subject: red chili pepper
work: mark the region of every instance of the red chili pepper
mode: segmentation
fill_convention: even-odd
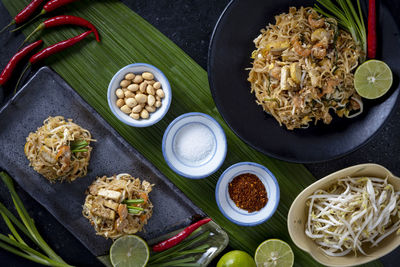
[[[14,24],[20,24],[24,22],[29,19],[30,16],[34,13],[44,0],[32,0],[24,9],[17,14],[11,22],[0,31],[0,33],[7,29],[9,27]]]
[[[31,44],[30,44],[19,51],[13,56],[6,66],[2,72],[0,76],[0,85],[4,85],[9,79],[11,77],[12,73],[16,66],[18,62],[19,62],[28,54],[35,49],[41,45],[42,45],[43,41],[39,40],[35,42]]]
[[[168,239],[157,244],[152,247],[153,251],[158,252],[160,252],[168,249],[172,247],[173,247],[181,242],[187,237],[194,231],[198,228],[204,224],[205,224],[212,220],[210,218],[206,218],[199,221],[189,226],[182,231],[176,235]]]
[[[377,42],[376,37],[377,39],[376,32],[376,9],[375,0],[369,0],[368,19],[368,26],[367,47],[367,51],[368,57],[372,59],[375,58],[376,54]]]
[[[57,16],[49,19],[45,21],[38,25],[38,27],[30,34],[27,37],[24,41],[24,43],[28,41],[31,37],[33,35],[37,32],[42,30],[46,28],[57,27],[55,26],[66,25],[76,25],[86,27],[93,31],[95,35],[97,41],[100,42],[100,40],[98,32],[95,26],[88,21],[80,17],[73,16],[67,15],[60,15],[62,16]]]
[[[49,56],[59,52],[67,48],[72,46],[82,40],[90,34],[92,33],[92,31],[88,31],[79,35],[63,41],[57,43],[45,48],[32,56],[29,60],[30,63],[33,64]]]
[[[78,1],[76,0],[50,0],[50,1],[46,3],[40,13],[32,19],[27,23],[13,30],[12,31],[12,32],[17,31],[33,21],[39,17],[58,8],[73,2]]]
[[[42,12],[50,12],[60,7],[76,1],[78,0],[51,0],[45,4],[43,8]]]

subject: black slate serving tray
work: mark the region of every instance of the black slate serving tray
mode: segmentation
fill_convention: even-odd
[[[107,254],[112,241],[95,235],[95,231],[86,218],[81,214],[85,196],[85,190],[97,176],[110,175],[121,173],[128,173],[154,183],[155,187],[150,194],[150,198],[154,205],[153,215],[142,233],[137,234],[143,238],[149,240],[188,225],[191,221],[191,217],[196,214],[205,215],[202,211],[197,207],[157,169],[128,143],[56,73],[47,67],[42,67],[30,80],[13,98],[9,103],[0,110],[0,167],[7,171],[18,183],[25,190],[43,206],[96,256]],[[47,117],[61,115],[67,118],[72,118],[74,122],[89,130],[94,138],[92,156],[90,161],[88,175],[71,183],[62,183],[50,184],[47,180],[32,169],[24,154],[25,139],[31,131],[36,131]]]

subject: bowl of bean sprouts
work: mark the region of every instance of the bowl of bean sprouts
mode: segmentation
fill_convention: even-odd
[[[361,164],[344,169],[331,174],[317,181],[301,192],[293,202],[288,214],[288,230],[293,241],[298,247],[307,252],[318,262],[327,266],[351,266],[363,264],[377,259],[389,253],[400,245],[400,178],[396,177],[388,170],[382,166],[375,164]]]

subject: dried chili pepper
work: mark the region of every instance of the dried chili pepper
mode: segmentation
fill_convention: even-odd
[[[377,38],[376,33],[376,9],[375,0],[369,0],[368,17],[368,25],[367,46],[367,50],[368,58],[372,59],[375,58],[376,54],[377,41],[376,38]]]
[[[50,0],[50,1],[46,3],[40,13],[28,22],[25,24],[13,30],[12,31],[12,32],[17,31],[29,24],[36,19],[41,16],[58,8],[73,2],[78,1],[76,0]]]
[[[256,175],[249,173],[245,173],[235,177],[229,184],[228,192],[230,197],[236,205],[236,206],[240,208],[248,211],[249,213],[260,210],[265,206],[268,200],[266,190],[264,185],[261,181]]]
[[[172,247],[173,247],[181,242],[187,237],[194,231],[198,228],[204,224],[205,224],[212,220],[209,218],[205,218],[187,227],[182,231],[176,235],[168,239],[157,244],[152,247],[153,251],[158,252],[160,252],[168,249]]]
[[[31,44],[30,44],[19,51],[13,56],[6,66],[2,72],[0,76],[0,85],[4,85],[9,79],[12,75],[13,71],[18,63],[19,62],[31,52],[42,44],[44,42],[41,40],[39,40],[35,42]]]
[[[69,15],[61,15],[59,16],[53,17],[39,24],[39,26],[30,34],[27,37],[24,41],[24,43],[28,41],[34,34],[46,28],[57,27],[55,26],[66,25],[74,25],[86,27],[93,31],[94,34],[98,43],[100,40],[98,32],[95,26],[91,23],[83,18]]]
[[[0,32],[1,33],[5,30],[11,26],[15,24],[20,24],[28,20],[30,16],[34,13],[44,0],[32,0],[25,8],[18,13],[10,23],[3,28]]]

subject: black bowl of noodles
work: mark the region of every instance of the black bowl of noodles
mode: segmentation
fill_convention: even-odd
[[[371,139],[383,125],[396,105],[399,92],[398,72],[400,74],[400,65],[395,63],[400,62],[399,38],[399,30],[387,6],[382,4],[378,10],[377,32],[379,33],[378,42],[377,59],[381,60],[388,64],[393,72],[394,80],[392,88],[385,96],[375,100],[363,100],[363,111],[359,116],[352,118],[340,117],[330,111],[332,118],[329,124],[324,124],[321,119],[316,125],[313,120],[306,129],[300,128],[289,130],[283,125],[281,126],[275,118],[263,111],[262,107],[256,104],[256,96],[250,92],[251,84],[247,81],[253,60],[251,56],[255,48],[253,41],[269,23],[274,24],[276,16],[282,13],[288,13],[291,6],[300,7],[313,7],[316,1],[290,1],[232,0],[222,14],[213,32],[208,58],[208,72],[211,92],[216,106],[226,122],[235,133],[249,145],[270,156],[291,162],[310,163],[326,161],[340,157],[357,149]],[[364,7],[364,20],[366,13]]]

